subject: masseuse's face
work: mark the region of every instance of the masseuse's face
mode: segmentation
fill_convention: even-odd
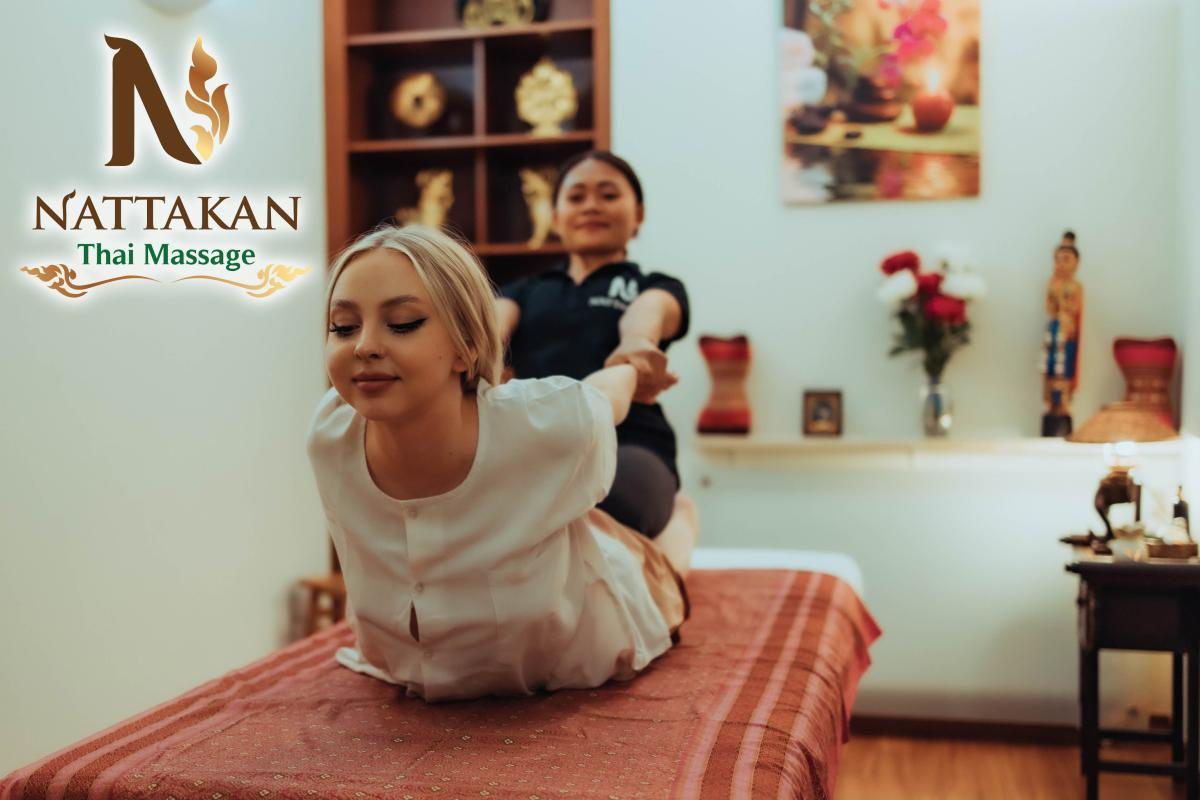
[[[460,373],[466,371],[466,363],[457,355],[447,329],[436,313],[410,259],[393,249],[379,248],[357,257],[341,272],[332,295],[325,345],[326,365],[330,380],[340,395],[364,417],[380,421],[410,418],[441,399],[461,396]]]
[[[621,172],[601,161],[588,159],[575,166],[567,175],[557,197],[554,210],[554,226],[568,252],[586,254],[606,254],[622,251],[635,234],[644,217],[644,211],[628,181]]]

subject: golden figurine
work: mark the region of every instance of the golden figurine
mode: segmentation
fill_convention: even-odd
[[[552,230],[553,202],[551,195],[558,171],[552,167],[542,168],[522,168],[519,172],[521,180],[521,190],[529,212],[533,232],[527,243],[528,247],[535,249],[539,248],[544,244]]]
[[[452,170],[423,170],[416,175],[416,182],[421,191],[417,206],[397,208],[395,218],[403,225],[417,223],[439,229],[445,223],[448,213],[454,202],[454,196],[452,187],[453,175]]]
[[[397,119],[414,128],[425,128],[435,123],[444,113],[446,102],[446,92],[432,72],[425,71],[405,75],[394,87],[391,97],[391,109]]]
[[[563,134],[561,123],[573,117],[577,110],[577,93],[570,73],[560,68],[547,56],[543,56],[531,70],[522,76],[515,91],[518,116],[523,121],[533,126],[532,134],[536,136],[554,136]]]
[[[1079,252],[1075,245],[1076,236],[1068,230],[1054,254],[1054,272],[1047,289],[1046,300],[1047,321],[1041,363],[1046,411],[1043,417],[1042,436],[1066,436],[1072,432],[1072,420],[1070,414],[1071,399],[1078,385],[1078,365],[1083,303],[1083,287],[1075,277],[1079,262]]]
[[[535,0],[467,0],[461,7],[461,16],[464,26],[468,28],[479,28],[500,25],[529,24],[535,19]]]

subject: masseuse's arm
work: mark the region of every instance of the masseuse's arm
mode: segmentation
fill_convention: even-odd
[[[507,344],[516,328],[520,318],[520,306],[514,301],[505,297],[499,297],[495,300],[502,343]]]
[[[676,375],[667,371],[667,359],[659,348],[659,342],[678,333],[682,319],[682,311],[678,300],[666,290],[651,288],[641,293],[624,313],[618,323],[620,338],[619,345],[605,360],[606,367],[627,362],[636,367],[639,377],[639,386],[634,400],[643,403],[654,403],[658,394],[677,382]]]
[[[682,311],[678,300],[670,293],[662,289],[651,288],[641,293],[623,314],[619,322],[620,337],[623,343],[630,340],[647,340],[656,346],[661,340],[673,338],[679,330],[682,318]]]
[[[599,390],[608,397],[612,404],[614,424],[618,425],[622,423],[628,414],[634,393],[637,387],[637,372],[631,364],[623,364],[604,368],[588,375],[583,381]]]

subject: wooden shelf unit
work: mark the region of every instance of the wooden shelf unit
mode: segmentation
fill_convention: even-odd
[[[555,166],[574,153],[610,147],[610,51],[609,0],[551,0],[548,19],[523,26],[464,29],[454,16],[454,2],[420,3],[407,0],[325,0],[326,128],[328,245],[330,257],[364,231],[393,216],[397,207],[415,207],[420,194],[414,179],[422,169],[452,169],[454,198],[447,227],[468,239],[498,282],[543,269],[562,257],[563,249],[553,238],[535,251],[525,244],[532,229],[517,173],[525,166]],[[514,93],[518,79],[544,54],[573,75],[580,107],[559,136],[534,137],[516,115]],[[406,73],[432,71],[447,92],[447,110],[435,124],[424,130],[410,129],[393,117],[388,104],[393,85]]]

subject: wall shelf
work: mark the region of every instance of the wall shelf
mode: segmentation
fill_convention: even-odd
[[[1070,443],[1064,440],[1038,437],[977,439],[907,439],[829,438],[794,436],[742,436],[709,434],[692,437],[695,446],[702,456],[712,462],[727,465],[791,462],[799,465],[873,467],[883,468],[962,465],[972,468],[1003,468],[1007,463],[1028,467],[1035,465],[1050,468],[1072,462],[1104,466],[1104,445]],[[1182,439],[1137,445],[1135,460],[1180,460],[1184,451]]]
[[[561,255],[566,252],[562,245],[556,241],[551,241],[536,249],[530,248],[526,243],[481,243],[474,245],[475,252],[481,256],[513,256],[536,255]]]
[[[588,143],[596,138],[592,130],[580,131],[569,131],[557,136],[534,136],[527,134],[494,134],[478,136],[454,136],[395,139],[357,140],[350,143],[349,152],[357,154],[389,153],[398,152],[436,152],[449,149],[490,148],[503,147],[524,147],[539,148],[557,144]]]
[[[431,42],[528,37],[567,33],[590,32],[594,26],[593,21],[585,19],[541,22],[528,25],[485,28],[481,29],[438,29],[407,31],[389,31],[355,34],[347,36],[348,47],[359,48],[412,44],[421,45]]]

